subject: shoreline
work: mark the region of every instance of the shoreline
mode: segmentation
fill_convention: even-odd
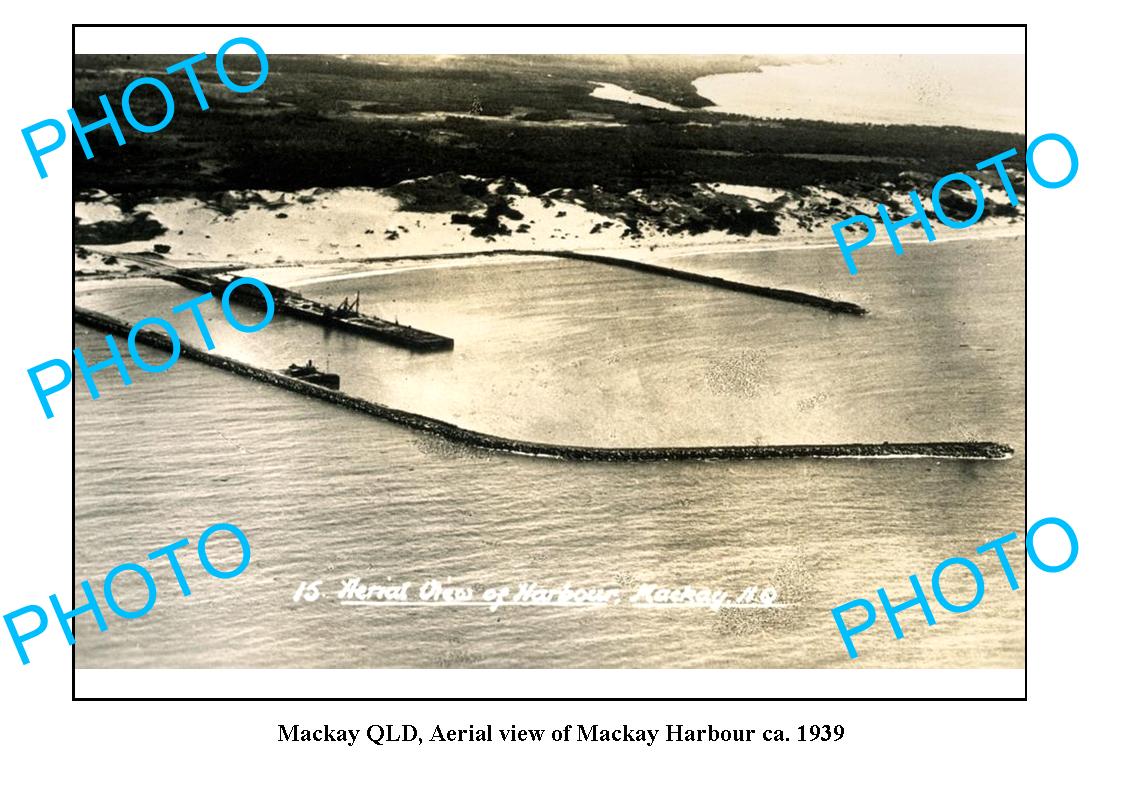
[[[506,197],[523,219],[518,230],[497,236],[474,236],[463,224],[451,222],[446,213],[412,211],[382,190],[353,188],[324,191],[313,189],[293,194],[253,193],[263,204],[249,204],[226,214],[199,200],[156,201],[138,206],[125,216],[110,195],[77,204],[78,230],[102,223],[121,224],[144,218],[162,230],[158,234],[124,242],[87,242],[76,247],[74,266],[76,277],[128,276],[128,270],[115,261],[121,254],[155,257],[174,267],[270,268],[300,266],[353,268],[366,262],[441,256],[455,259],[516,249],[531,257],[533,252],[572,251],[584,255],[632,258],[655,262],[714,254],[743,254],[837,248],[828,216],[802,217],[813,211],[788,208],[793,197],[781,198],[779,235],[737,235],[713,229],[696,234],[668,232],[641,221],[638,236],[623,235],[620,219],[592,212],[579,201],[511,194]],[[1013,218],[987,218],[965,231],[938,229],[936,243],[1005,239],[1025,236],[1025,214]],[[908,227],[899,233],[906,248],[928,243],[922,232]],[[883,230],[869,247],[890,246]],[[813,197],[820,205],[833,197],[824,193]],[[761,207],[775,204],[749,198],[747,203]],[[726,190],[749,190],[752,186],[721,186]],[[845,275],[845,263],[839,254],[839,270]]]
[[[556,259],[595,263],[704,285],[825,310],[829,312],[862,316],[868,314],[868,310],[852,302],[841,301],[804,291],[753,284],[637,260],[601,254],[584,253],[570,250],[527,250],[504,249],[474,253],[473,257],[512,257],[516,262],[528,259]],[[405,268],[353,273],[290,282],[287,289],[299,286],[364,277],[368,273],[375,274],[400,273],[415,269]],[[445,254],[428,254],[374,261],[401,262],[407,260],[432,261],[457,260],[456,256]],[[166,277],[175,281],[174,277]]]
[[[559,255],[549,250],[474,249],[469,251],[400,255],[345,261],[311,261],[300,265],[268,266],[241,265],[245,269],[299,268],[305,266],[320,268],[339,268],[340,272],[292,280],[290,286],[304,286],[367,277],[405,273],[418,270],[466,268],[484,265],[475,260],[487,259],[493,262],[517,263],[538,259],[550,259]],[[587,248],[581,247],[568,250],[579,259],[590,257],[622,257],[630,259],[640,253],[660,265],[672,260],[717,255],[751,255],[763,252],[784,252],[835,248],[838,244],[810,241],[788,241],[772,245],[752,243],[747,240],[722,243],[690,244],[651,249],[636,247]],[[991,230],[988,234],[944,239],[929,242],[923,239],[903,242],[921,244],[949,244],[1020,238],[1025,237],[1024,223],[1018,230]],[[378,263],[397,263],[395,267],[363,268]],[[887,241],[876,241],[869,246],[882,248],[892,245]],[[845,273],[845,265],[840,258],[840,270]]]
[[[690,257],[711,254],[750,254],[758,252],[787,251],[799,251],[809,249],[829,249],[839,247],[835,240],[825,241],[817,236],[813,237],[773,242],[763,239],[723,242],[702,243],[680,246],[668,246],[663,249],[656,248],[651,255],[667,254],[674,257]],[[1025,224],[1019,223],[1016,230],[997,227],[985,228],[974,234],[940,238],[928,242],[921,233],[914,238],[906,234],[901,236],[902,244],[939,245],[961,242],[971,242],[1025,237]],[[869,244],[867,248],[884,248],[892,245],[890,241],[878,239]],[[598,250],[593,253],[611,253],[610,249]]]
[[[220,268],[231,271],[299,271],[304,268],[331,269],[336,273],[299,278],[287,283],[291,286],[303,286],[370,276],[397,274],[417,270],[462,268],[480,265],[476,260],[485,258],[492,262],[522,262],[535,259],[551,259],[559,256],[556,249],[516,249],[496,247],[456,251],[406,253],[356,259],[310,259],[299,262],[262,264],[239,261],[186,260],[161,258],[170,268]],[[565,250],[580,259],[591,257],[624,257],[629,259],[639,253],[655,262],[715,255],[751,255],[766,252],[785,252],[837,248],[837,243],[810,238],[790,239],[781,242],[747,239],[706,242],[675,242],[625,247],[590,247],[578,246]],[[1024,222],[1015,229],[992,228],[972,235],[928,241],[921,236],[916,240],[904,238],[901,243],[919,245],[940,245],[1023,238],[1026,232]],[[144,278],[146,273],[75,274],[76,281],[90,281]],[[107,247],[86,246],[90,253],[117,258],[157,257],[149,252],[110,251]],[[891,246],[891,242],[879,240],[868,245],[871,249]],[[398,267],[364,268],[380,263],[399,263]],[[845,264],[840,260],[840,270],[845,272]],[[118,243],[114,248],[128,246]]]

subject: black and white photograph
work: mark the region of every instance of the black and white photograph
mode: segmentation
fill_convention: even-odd
[[[101,633],[93,622],[77,621],[77,669],[1024,669],[1026,590],[1008,589],[999,557],[975,553],[984,542],[1026,528],[1026,64],[1023,54],[516,54],[511,55],[258,54],[242,44],[171,74],[191,53],[74,55],[74,112],[85,121],[105,116],[98,95],[153,74],[175,89],[174,121],[119,145],[107,124],[73,145],[74,339],[91,370],[73,374],[75,583],[183,538],[176,571],[167,556],[149,562],[159,609]],[[938,608],[931,589],[933,567],[951,556],[971,557],[986,578],[986,598],[961,618]],[[878,607],[877,623],[846,640],[831,610],[860,599]],[[154,128],[167,110],[163,94],[144,84],[129,97],[134,120]],[[978,584],[962,566],[942,574],[942,595],[955,606],[970,603]],[[881,607],[915,600],[913,574],[927,591],[935,622],[917,606],[899,612],[900,639]],[[132,610],[145,602],[145,582],[124,574],[114,584],[115,600]],[[235,535],[216,532],[205,549],[216,578],[194,550],[203,530],[225,522],[245,533],[249,564]],[[1007,548],[1011,572],[1024,582],[1026,548]],[[972,178],[943,185],[938,219],[932,188],[949,173]],[[1000,168],[975,165],[1013,149]]]

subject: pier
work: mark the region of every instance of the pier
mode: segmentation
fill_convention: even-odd
[[[921,442],[737,446],[659,447],[608,447],[576,446],[520,440],[478,432],[422,415],[390,407],[313,384],[181,343],[181,356],[233,373],[384,420],[472,447],[503,453],[589,462],[629,462],[679,460],[737,460],[827,458],[938,458],[980,460],[1007,459],[1014,450],[1006,445],[994,442]],[[101,313],[75,306],[74,318],[79,324],[123,336],[129,335],[131,324]],[[162,332],[142,330],[135,335],[137,341],[158,350],[172,351],[172,341]]]
[[[485,256],[543,257],[581,261],[622,268],[809,307],[833,313],[860,316],[868,315],[868,310],[856,303],[831,299],[807,292],[757,285],[699,273],[693,271],[618,257],[565,250],[492,249],[467,252],[412,254],[365,258],[360,261],[365,263],[446,260]],[[449,338],[369,316],[360,316],[359,323],[344,328],[394,344],[422,351],[450,350],[454,342]],[[217,275],[222,271],[237,270],[224,266],[220,269],[203,266],[191,269],[170,270],[166,264],[136,255],[117,255],[142,264],[154,275],[197,290],[211,292],[218,287],[218,297],[229,281],[223,282]],[[296,315],[323,325],[339,325],[328,317],[336,310],[327,305],[308,299],[292,291],[269,284],[273,296],[291,296],[294,304],[317,308],[310,314],[302,314],[299,306],[282,307],[278,301],[278,311]],[[241,294],[235,294],[231,299],[251,303],[255,297],[242,298]]]
[[[275,311],[333,329],[338,329],[418,352],[435,352],[452,350],[455,342],[451,338],[360,313],[351,306],[333,307],[284,288],[264,283],[273,297]],[[187,269],[156,273],[161,278],[203,293],[210,293],[219,298],[234,279]],[[255,290],[235,290],[230,295],[230,301],[264,310],[266,306],[264,297]]]

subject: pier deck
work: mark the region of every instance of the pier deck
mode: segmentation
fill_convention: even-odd
[[[295,317],[330,328],[339,329],[419,352],[434,352],[451,350],[455,345],[452,338],[356,312],[342,313],[335,308],[285,288],[265,283],[274,300],[275,312]],[[221,297],[233,278],[185,269],[158,273],[159,277],[191,289]],[[264,297],[257,290],[243,288],[230,293],[231,302],[263,309],[265,305]]]

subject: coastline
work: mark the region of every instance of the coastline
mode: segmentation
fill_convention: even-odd
[[[75,205],[79,229],[88,231],[100,224],[134,224],[139,218],[164,230],[143,240],[81,244],[76,249],[74,271],[77,279],[119,278],[142,274],[120,263],[118,255],[142,255],[178,268],[226,266],[238,270],[324,269],[332,273],[296,275],[291,284],[311,284],[334,275],[392,273],[418,268],[465,267],[476,257],[506,258],[513,249],[517,260],[563,250],[589,256],[618,257],[658,264],[701,256],[837,248],[828,218],[811,223],[804,218],[783,216],[779,235],[740,236],[720,231],[669,234],[641,224],[639,236],[606,240],[619,220],[589,211],[576,202],[519,195],[510,204],[522,214],[529,232],[488,238],[473,236],[442,213],[410,211],[384,192],[370,189],[310,190],[296,194],[253,193],[256,203],[231,209],[216,208],[199,200],[155,201],[122,213],[114,198],[107,195]],[[1025,214],[1012,218],[985,218],[965,232],[936,226],[937,239],[929,243],[919,229],[900,230],[901,241],[907,245],[1015,238],[1025,235]],[[870,247],[890,246],[882,229]],[[371,262],[395,263],[395,267],[370,268]],[[848,277],[840,255],[840,274]]]

